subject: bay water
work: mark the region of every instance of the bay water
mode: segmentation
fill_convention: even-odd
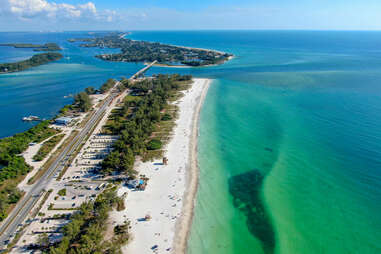
[[[281,253],[289,254],[310,253],[381,253],[381,32],[269,31],[181,31],[137,32],[128,36],[133,39],[215,49],[233,53],[236,57],[225,65],[202,68],[178,69],[152,67],[147,73],[179,73],[215,79],[209,91],[201,113],[199,148],[200,183],[188,249],[189,254],[208,253],[212,254]],[[67,95],[76,93],[88,86],[98,87],[109,78],[127,77],[141,68],[143,64],[104,62],[92,56],[113,50],[80,48],[67,42],[67,38],[89,36],[86,32],[60,33],[0,33],[0,42],[56,42],[64,48],[62,60],[18,73],[0,75],[0,115],[3,119],[0,131],[1,138],[26,129],[31,125],[21,122],[20,117],[31,114],[50,118],[64,105],[72,101]],[[33,54],[32,50],[0,48],[0,62],[27,58]]]

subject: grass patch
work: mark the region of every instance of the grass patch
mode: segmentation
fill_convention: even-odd
[[[62,134],[54,136],[52,138],[44,142],[38,151],[34,156],[33,159],[36,161],[42,161],[54,148],[65,136],[65,134]]]
[[[25,132],[16,134],[11,137],[0,139],[0,194],[1,205],[0,208],[0,221],[7,217],[9,211],[13,208],[15,203],[20,199],[21,193],[17,186],[33,168],[25,162],[25,160],[21,154],[28,149],[30,143],[39,143],[48,138],[58,133],[59,131],[49,127],[49,121],[43,121]]]
[[[76,131],[75,129],[70,135],[64,142],[50,157],[44,164],[38,172],[32,177],[28,180],[28,184],[30,185],[35,183],[48,169],[53,163],[58,155],[62,152],[67,145],[71,142],[78,133],[77,129]]]
[[[50,203],[48,209],[48,210],[55,211],[72,211],[79,210],[79,208],[78,207],[66,208],[55,208],[53,203]]]
[[[141,157],[144,162],[163,157],[164,153],[163,149],[168,142],[170,141],[173,129],[175,126],[175,122],[178,117],[178,107],[174,105],[167,105],[165,112],[163,115],[169,115],[171,119],[169,120],[163,120],[163,117],[161,118],[162,120],[155,126],[155,130],[152,134],[151,136],[152,140],[158,140],[162,143],[161,144],[160,148],[156,149],[147,150],[147,152]]]
[[[158,139],[151,139],[153,140],[149,141],[147,148],[149,150],[158,150],[162,148],[162,142]]]
[[[167,113],[165,113],[161,118],[162,121],[168,121],[173,119],[171,115]]]
[[[43,216],[46,214],[40,213],[40,211],[42,207],[45,203],[49,197],[50,195],[53,191],[53,189],[48,190],[50,191],[45,192],[45,193],[42,200],[39,205],[37,209],[34,212],[32,217],[35,217],[36,215]]]
[[[66,192],[67,192],[66,188],[60,190],[56,193],[60,196],[66,196]]]
[[[29,222],[28,224],[24,224],[21,228],[16,234],[14,238],[10,244],[9,243],[6,249],[3,253],[10,253],[21,237],[25,232],[25,228],[31,224]],[[47,192],[46,192],[43,198],[38,207],[33,213],[32,217],[34,217],[37,215],[44,216],[45,214],[39,212],[53,190],[51,189]]]
[[[117,211],[121,211],[125,210],[126,206],[125,208],[125,204],[124,199],[117,199],[116,209]]]
[[[123,101],[126,102],[134,102],[136,103],[140,101],[142,99],[138,96],[128,95],[124,97]]]

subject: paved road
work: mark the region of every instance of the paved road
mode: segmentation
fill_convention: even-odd
[[[137,78],[144,73],[155,64],[159,61],[156,60],[154,61],[139,71],[130,78],[130,80]]]
[[[86,124],[84,128],[80,131],[64,150],[62,151],[54,162],[44,174],[33,186],[29,192],[18,202],[16,206],[6,219],[0,226],[0,250],[3,250],[6,246],[6,241],[10,239],[15,234],[18,227],[25,219],[32,209],[40,197],[44,192],[44,190],[53,178],[56,172],[63,170],[65,162],[68,160],[73,153],[81,144],[94,126],[101,118],[106,111],[109,104],[118,94],[112,94],[106,101],[101,108],[96,111],[96,112]]]
[[[0,226],[0,252],[3,251],[8,243],[7,242],[16,232],[19,226],[27,217],[39,199],[43,194],[45,189],[53,178],[56,172],[63,170],[65,162],[68,161],[71,156],[74,152],[81,144],[94,126],[101,118],[114,98],[115,98],[121,94],[111,93],[110,97],[106,99],[105,103],[97,111],[86,124],[85,126],[66,147],[43,175],[33,186],[22,199],[18,202],[16,206]],[[130,80],[132,80],[151,68],[157,61],[154,61],[131,77]],[[120,82],[119,82],[114,86],[117,87]],[[122,95],[126,93],[126,90]]]

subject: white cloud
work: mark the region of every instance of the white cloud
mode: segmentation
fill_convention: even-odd
[[[88,2],[84,4],[80,4],[76,5],[64,3],[58,3],[50,1],[44,0],[0,0],[0,13],[5,13],[23,20],[27,20],[39,18],[42,19],[64,19],[77,20],[83,19],[88,21],[90,20],[107,21],[112,22],[117,14],[117,13],[113,11],[104,11],[98,12],[94,3],[92,2]]]
[[[91,13],[96,14],[97,12],[96,8],[94,3],[90,2],[87,3],[82,5],[78,5],[79,8],[83,10],[88,11]]]

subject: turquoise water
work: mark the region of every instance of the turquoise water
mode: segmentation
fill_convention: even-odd
[[[200,153],[201,181],[193,229],[189,249],[189,253],[381,253],[381,205],[380,178],[381,158],[380,85],[381,77],[377,48],[373,48],[363,53],[350,49],[340,52],[322,49],[301,51],[299,46],[294,49],[263,49],[259,57],[276,60],[258,65],[237,64],[238,74],[231,68],[227,78],[219,80],[211,90],[202,116]],[[252,172],[259,172],[265,179],[258,185]],[[231,185],[235,186],[234,192],[227,197]],[[258,201],[263,202],[264,210],[258,209]],[[280,50],[280,59],[275,55]],[[257,193],[252,188],[260,188]]]
[[[144,66],[142,64],[126,63],[118,63],[104,62],[93,57],[100,52],[111,52],[116,50],[104,49],[105,50],[80,48],[66,41],[70,38],[88,36],[87,33],[0,33],[0,43],[10,43],[14,42],[25,43],[36,43],[55,42],[59,44],[63,49],[62,53],[64,58],[55,62],[26,70],[22,72],[3,74],[0,75],[0,115],[3,120],[0,126],[0,137],[8,136],[25,130],[31,127],[32,123],[27,123],[20,121],[23,116],[35,115],[45,118],[53,117],[58,111],[63,106],[72,102],[72,98],[64,96],[77,93],[89,86],[100,87],[101,84],[111,77],[119,78],[123,76],[128,77]],[[0,62],[11,62],[21,60],[28,58],[34,54],[33,49],[15,49],[11,47],[0,47]]]
[[[237,57],[225,65],[205,68],[185,69],[152,68],[148,73],[171,72],[191,73],[196,76],[215,79],[208,93],[201,115],[199,146],[200,184],[188,252],[192,254],[207,253],[215,254],[278,253],[381,253],[381,97],[381,32],[229,31],[204,31],[200,32],[133,32],[131,38],[198,47],[213,48],[234,53]],[[0,76],[0,115],[9,120],[0,129],[0,137],[14,132],[13,125],[17,130],[27,127],[19,122],[19,116],[28,112],[39,114],[54,114],[65,102],[63,95],[76,92],[89,85],[97,86],[111,76],[127,76],[141,65],[121,63],[105,63],[93,58],[93,54],[102,50],[91,49],[84,52],[64,42],[71,34],[64,33],[43,35],[20,35],[43,40],[55,38],[64,45],[66,58],[57,63],[39,67],[23,73]],[[11,57],[26,57],[26,52]],[[2,33],[0,42],[5,41]]]

